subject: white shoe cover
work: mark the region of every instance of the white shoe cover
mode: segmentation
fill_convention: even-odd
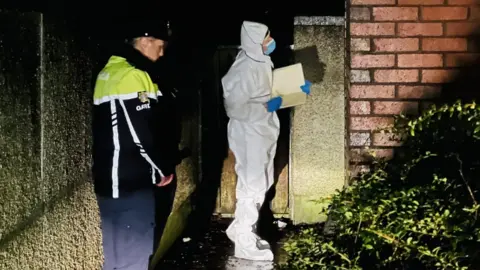
[[[228,238],[234,243],[236,242],[236,235],[237,233],[235,229],[235,225],[236,221],[234,220],[231,225],[227,228],[226,233]],[[264,240],[254,233],[252,232],[254,235],[257,241],[257,247],[260,249],[271,249],[270,244],[265,240]]]
[[[235,247],[235,251],[234,256],[238,258],[249,260],[258,261],[273,261],[274,257],[273,253],[269,248],[259,249],[258,244],[258,240],[257,236],[253,233],[241,233],[236,235]]]

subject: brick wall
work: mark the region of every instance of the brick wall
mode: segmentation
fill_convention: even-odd
[[[393,122],[393,115],[401,113],[414,114],[419,112],[441,93],[440,85],[452,79],[466,60],[475,56],[469,43],[469,36],[478,25],[476,21],[480,18],[480,9],[473,0],[350,0],[349,13],[349,30],[350,52],[349,125],[351,154],[351,161],[355,163],[368,161],[365,158],[366,147],[371,151],[375,151],[377,156],[391,156],[397,144],[390,139],[391,135],[378,133],[375,129],[385,127]]]

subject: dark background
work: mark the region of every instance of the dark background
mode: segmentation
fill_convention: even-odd
[[[204,5],[191,5],[186,1],[154,1],[150,0],[124,1],[72,1],[52,0],[42,1],[4,0],[0,5],[3,9],[27,11],[37,11],[67,19],[72,30],[77,34],[90,37],[96,40],[110,40],[117,37],[121,31],[124,24],[136,17],[150,18],[162,18],[170,21],[175,34],[188,39],[193,43],[216,43],[222,45],[233,45],[239,43],[239,30],[242,20],[253,20],[266,23],[270,28],[278,43],[283,44],[292,44],[293,16],[344,16],[345,2],[341,0],[331,0],[318,2],[306,1],[295,1],[296,6],[288,6],[288,2],[271,5],[275,7],[259,6],[253,8],[240,5],[236,2],[210,3],[204,1]]]
[[[344,16],[346,3],[342,0],[332,0],[317,2],[297,0],[293,6],[276,2],[270,6],[264,5],[253,7],[234,2],[201,3],[185,1],[121,0],[74,1],[56,0],[35,1],[31,0],[3,0],[0,4],[0,9],[7,10],[16,10],[25,12],[32,11],[45,13],[45,18],[67,24],[67,31],[76,36],[76,43],[90,52],[91,56],[99,62],[104,63],[112,53],[112,49],[123,41],[123,35],[128,28],[131,22],[139,18],[151,20],[169,20],[173,35],[170,41],[168,57],[163,58],[159,66],[163,66],[173,76],[179,74],[174,69],[181,66],[183,77],[186,73],[194,77],[187,81],[184,77],[175,84],[186,81],[197,82],[204,75],[197,71],[204,69],[205,61],[209,62],[219,45],[239,45],[239,39],[240,27],[243,20],[249,20],[261,22],[268,25],[274,38],[277,42],[277,48],[285,48],[293,43],[293,24],[295,16]],[[271,57],[281,53],[281,49],[277,49]],[[174,62],[173,67],[170,63]]]

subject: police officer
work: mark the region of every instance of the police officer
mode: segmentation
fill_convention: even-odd
[[[103,269],[130,269],[135,270],[148,269],[149,257],[153,253],[155,224],[155,209],[154,188],[168,186],[173,181],[176,161],[161,150],[162,138],[153,134],[153,126],[159,124],[154,122],[153,109],[162,93],[151,77],[153,63],[163,56],[167,44],[168,32],[167,25],[148,21],[138,21],[131,24],[126,46],[112,56],[97,78],[94,93],[93,124],[93,167],[94,185],[100,211],[104,254],[105,259]],[[168,127],[164,127],[163,132],[169,132]]]

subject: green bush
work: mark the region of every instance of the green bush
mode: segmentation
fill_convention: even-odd
[[[433,107],[414,120],[400,115],[390,131],[396,133],[403,142],[403,146],[395,158],[389,161],[376,160],[371,171],[362,175],[349,186],[335,194],[331,199],[329,208],[325,210],[334,224],[334,232],[332,236],[326,235],[316,226],[291,236],[284,247],[288,255],[288,261],[282,268],[287,269],[480,269],[479,177],[480,173],[480,106],[474,103],[465,105],[459,102],[438,108]]]

